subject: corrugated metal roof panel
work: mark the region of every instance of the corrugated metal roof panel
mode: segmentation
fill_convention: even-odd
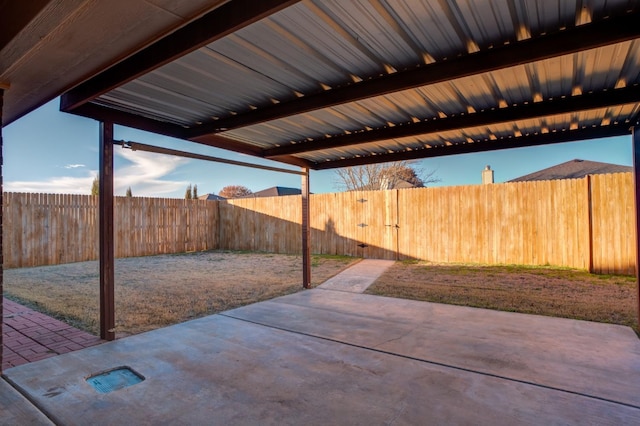
[[[631,54],[637,50],[635,42],[608,48],[603,48],[499,71],[405,91],[299,115],[291,118],[276,120],[269,123],[270,132],[260,129],[268,124],[261,124],[231,131],[229,135],[249,140],[265,137],[261,142],[273,143],[320,138],[326,135],[337,135],[369,128],[381,128],[391,122],[396,124],[410,122],[414,116],[421,120],[436,117],[439,111],[448,116],[557,97],[571,95],[576,87],[581,87],[584,92],[591,90],[593,84],[613,90],[622,74],[631,84],[640,83],[638,72],[634,77],[629,70],[638,68],[626,65],[639,60]],[[590,77],[590,81],[585,81],[584,76],[591,75],[591,71],[579,69],[581,65],[600,70],[597,77]],[[612,65],[606,69],[599,64],[605,60]],[[537,75],[537,81],[533,84],[531,75]],[[619,58],[615,62],[613,56]]]

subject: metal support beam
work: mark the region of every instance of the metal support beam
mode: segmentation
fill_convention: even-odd
[[[302,200],[302,247],[303,269],[303,288],[307,289],[310,288],[311,282],[311,255],[310,232],[310,212],[309,203],[310,195],[309,168],[303,168],[302,182],[301,186]]]
[[[322,170],[388,162],[394,161],[411,160],[459,154],[471,153],[549,144],[578,141],[616,136],[629,135],[630,123],[619,123],[606,126],[590,127],[574,130],[554,131],[547,133],[539,133],[514,137],[507,137],[496,140],[479,141],[471,143],[458,143],[449,146],[443,145],[406,150],[389,153],[375,153],[371,155],[322,162],[311,166],[315,170]]]
[[[634,177],[635,212],[636,220],[636,277],[637,293],[636,291],[637,326],[640,331],[640,169],[640,126],[634,126],[632,133],[633,159]]]
[[[100,338],[107,340],[115,340],[115,334],[114,262],[114,198],[113,175],[113,122],[100,122],[99,181],[99,242],[100,252],[99,256],[100,282]]]
[[[2,115],[3,108],[4,90],[0,87],[0,297],[4,297],[3,280],[3,218],[2,214],[3,198],[3,176],[2,172],[3,162],[3,142],[2,131],[3,127],[2,124],[3,113]],[[0,298],[0,373],[2,373],[3,357],[3,332],[2,334],[3,326],[3,302]]]
[[[304,175],[305,173],[301,171],[287,169],[250,163],[211,156],[193,153],[161,147],[130,141],[114,141],[114,143],[130,149],[134,151],[142,151],[168,155],[186,158],[189,158],[238,166],[289,174]]]

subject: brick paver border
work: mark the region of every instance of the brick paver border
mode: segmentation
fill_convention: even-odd
[[[105,342],[98,337],[31,309],[3,297],[3,355],[2,370],[92,346]]]

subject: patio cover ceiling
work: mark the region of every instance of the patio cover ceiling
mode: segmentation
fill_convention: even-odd
[[[12,84],[5,94],[5,118],[7,123],[59,94],[63,111],[312,169],[322,169],[630,134],[630,128],[637,123],[640,107],[640,3],[630,0],[495,0],[457,1],[377,0],[319,1],[246,0],[185,2],[156,0],[152,2],[135,1],[95,2],[88,1],[40,2],[68,7],[71,18],[56,28],[83,54],[72,56],[74,65],[43,82],[20,73],[47,55],[62,63],[61,50],[64,38],[14,62],[8,79],[3,67],[0,81]],[[85,46],[71,34],[86,36]],[[156,25],[135,25],[148,20]]]

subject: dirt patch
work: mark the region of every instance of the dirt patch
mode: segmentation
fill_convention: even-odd
[[[145,331],[302,290],[301,256],[211,251],[172,255],[117,259],[115,265],[116,333],[118,337]],[[6,270],[4,274],[5,296],[95,334],[99,333],[99,277],[98,262],[82,262],[70,264]],[[347,267],[356,259],[340,256],[312,256],[312,285],[316,286]]]
[[[366,293],[402,298],[525,313],[562,317],[626,325],[637,329],[636,292],[635,277],[590,274],[586,271],[540,267],[506,266],[443,265],[420,262],[397,262],[368,289]]]

